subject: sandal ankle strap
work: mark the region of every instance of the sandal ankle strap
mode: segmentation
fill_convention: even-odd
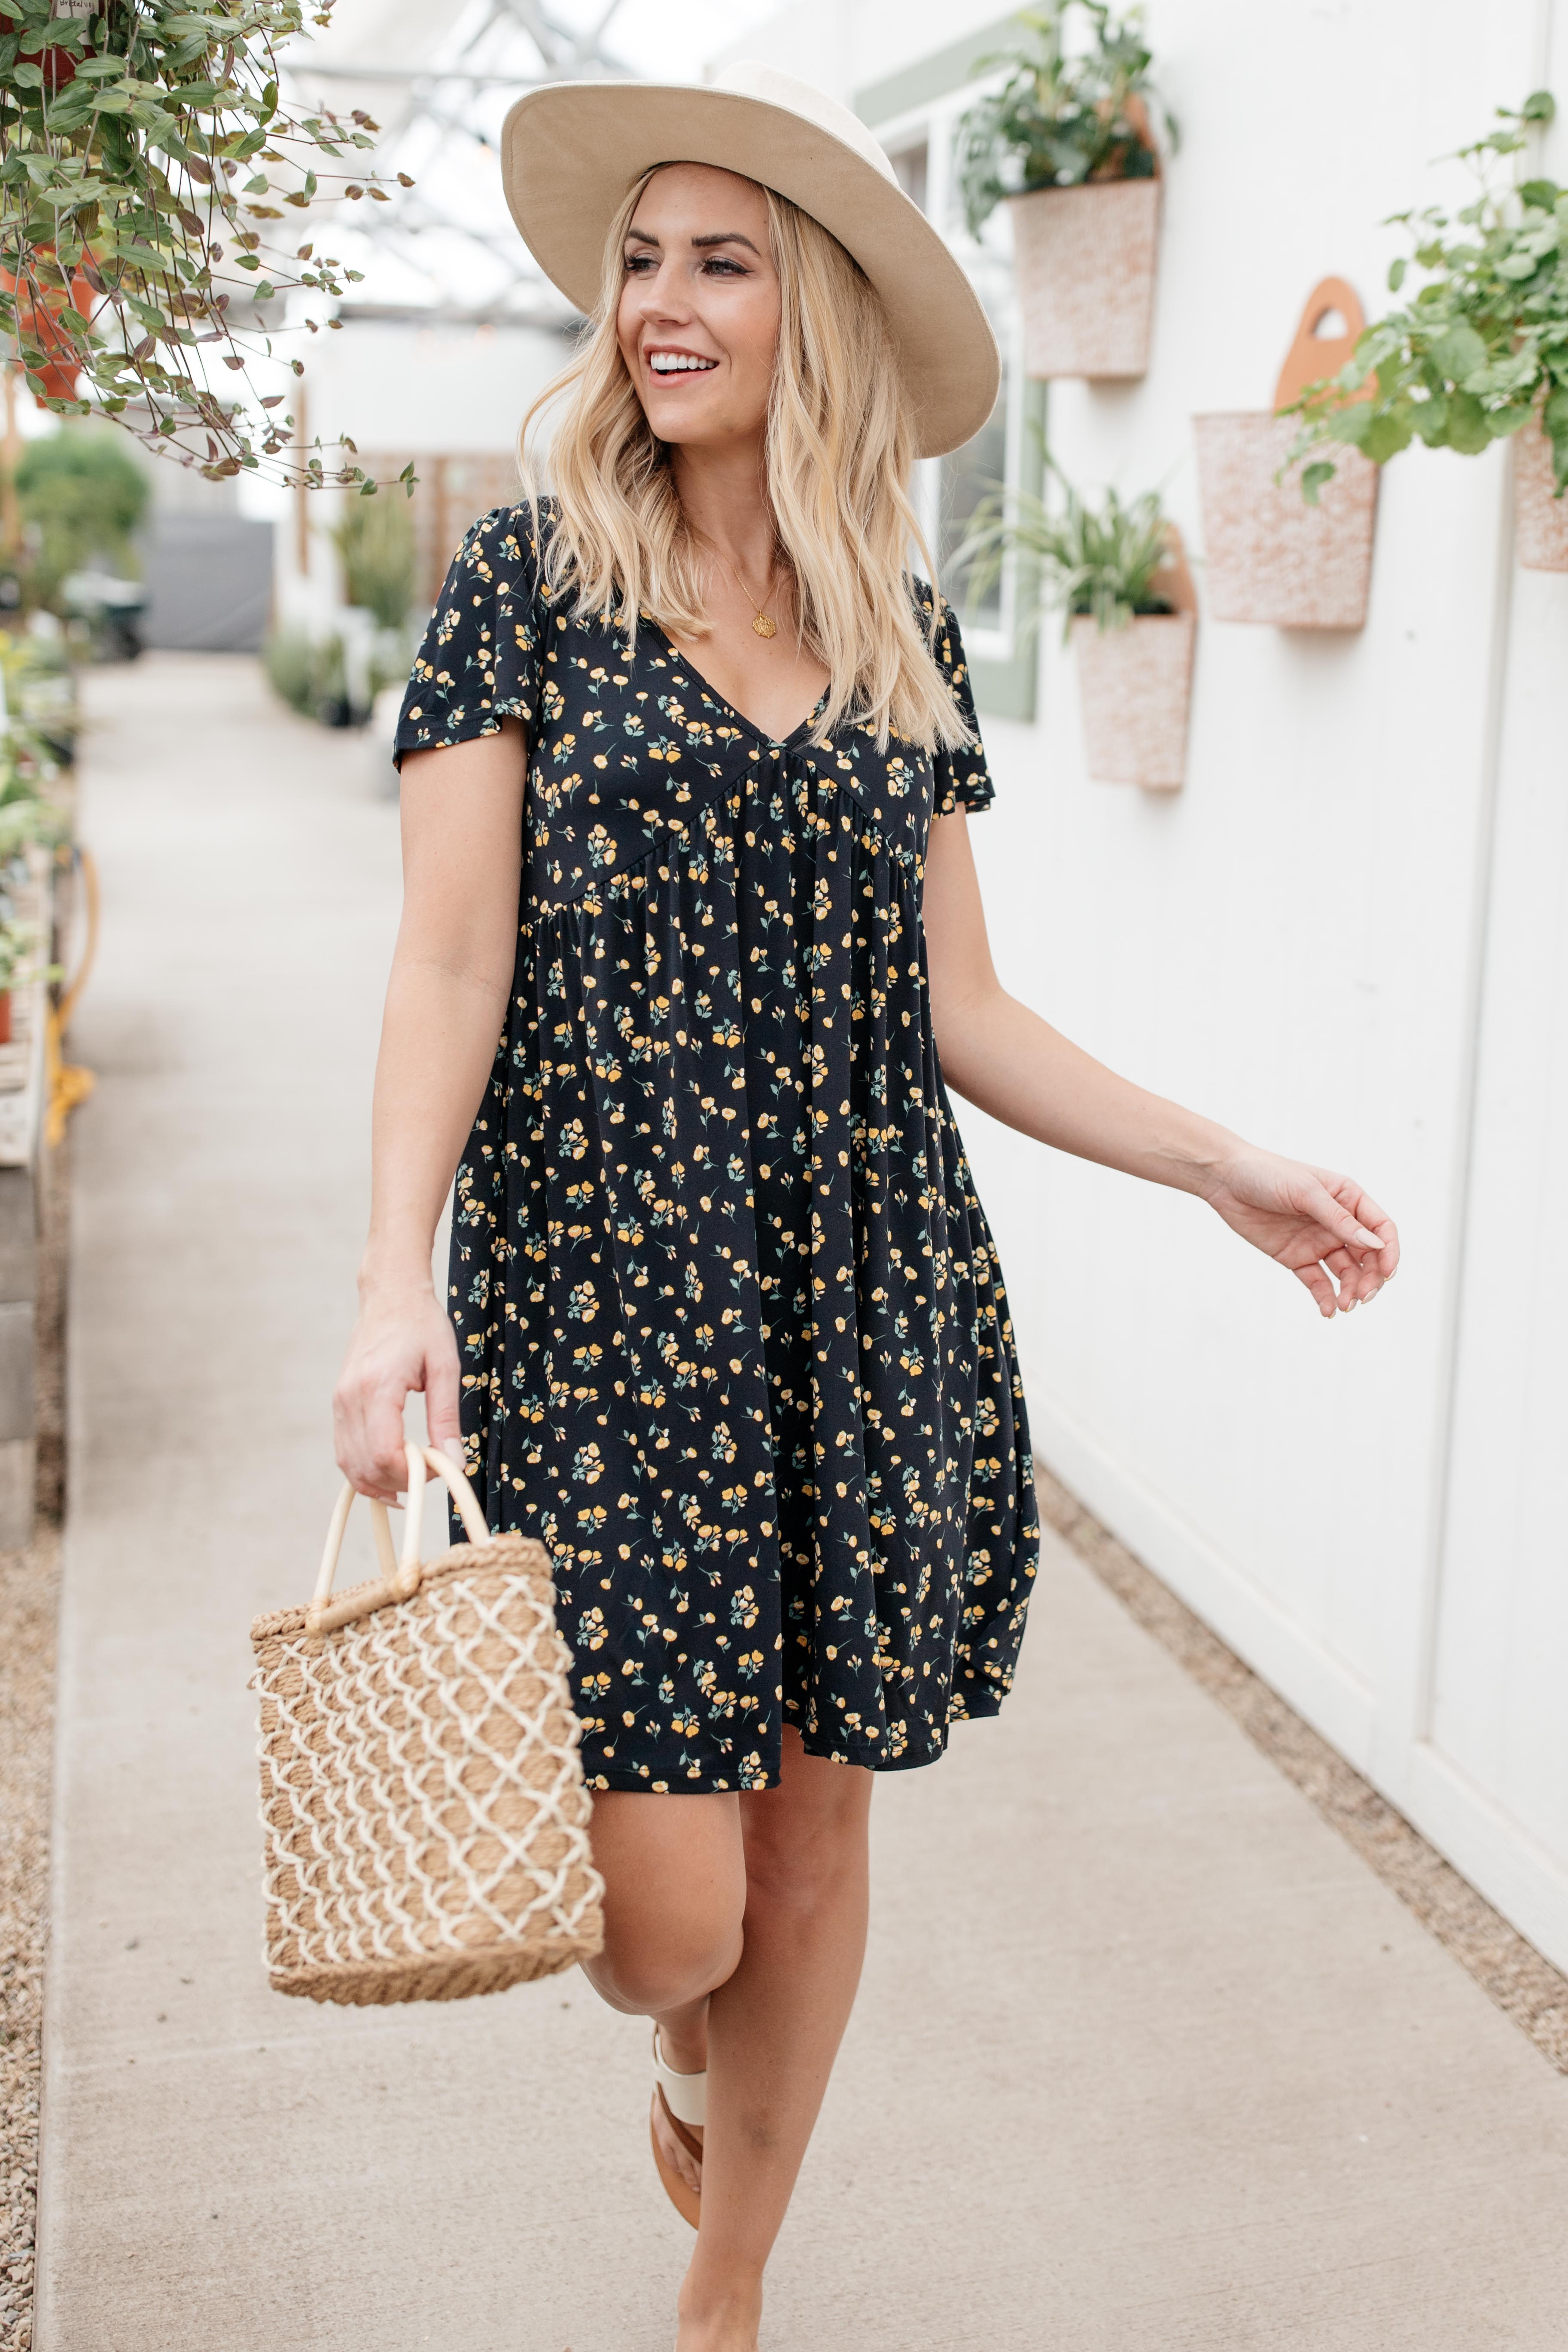
[[[655,2079],[671,2116],[689,2128],[701,2128],[705,2123],[707,2071],[689,2074],[677,2072],[664,2061],[660,2052],[658,2032],[656,2024],[653,2034],[653,2063]]]

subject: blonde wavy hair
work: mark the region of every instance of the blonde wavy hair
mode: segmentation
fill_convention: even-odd
[[[794,574],[801,642],[826,666],[830,682],[817,730],[823,739],[849,719],[929,747],[955,748],[973,740],[931,650],[942,612],[935,594],[929,629],[922,626],[913,588],[912,549],[935,576],[908,491],[915,448],[912,415],[881,301],[863,272],[833,236],[788,200],[764,188],[781,297],[778,344],[765,431],[765,469],[780,556]],[[640,610],[680,641],[710,633],[702,593],[705,550],[684,520],[667,446],[652,435],[616,334],[626,232],[653,171],[636,184],[618,211],[607,238],[600,300],[574,362],[531,404],[521,430],[524,493],[536,503],[541,493],[528,435],[541,413],[561,404],[546,462],[556,517],[543,567],[552,593],[574,596],[575,612],[611,619],[634,642]]]

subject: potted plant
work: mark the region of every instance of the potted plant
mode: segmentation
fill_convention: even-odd
[[[64,583],[70,576],[96,571],[130,580],[139,569],[135,541],[153,494],[146,469],[134,459],[123,436],[100,424],[71,421],[57,433],[26,442],[15,476],[19,508],[31,546],[22,577],[27,602],[64,616],[70,608]]]
[[[1347,364],[1328,381],[1307,389],[1295,404],[1301,426],[1290,459],[1305,459],[1300,488],[1310,502],[1335,479],[1340,451],[1353,450],[1378,467],[1416,440],[1468,457],[1520,436],[1515,486],[1520,560],[1532,568],[1568,569],[1568,521],[1563,495],[1568,485],[1568,191],[1543,177],[1504,187],[1496,181],[1497,160],[1521,151],[1531,128],[1550,122],[1555,110],[1551,93],[1540,90],[1519,110],[1497,110],[1504,126],[1459,153],[1479,174],[1479,196],[1452,217],[1436,208],[1394,216],[1413,234],[1415,265],[1426,280],[1409,299],[1364,329]],[[1389,268],[1389,291],[1403,292],[1410,265],[1402,256]]]
[[[0,918],[0,1045],[13,1042],[12,993],[16,985],[31,977],[29,960],[37,935],[34,925],[5,916]]]
[[[984,500],[957,560],[982,593],[1010,551],[1023,555],[1039,583],[1032,622],[1051,606],[1064,610],[1064,637],[1074,648],[1089,772],[1092,779],[1166,792],[1183,784],[1195,639],[1196,601],[1177,532],[1153,490],[1126,504],[1110,488],[1099,509],[1088,505],[1047,454],[1046,466],[1061,490],[1059,508],[1024,493]]]
[[[1309,298],[1275,390],[1274,412],[1221,412],[1194,418],[1210,610],[1216,620],[1314,629],[1360,629],[1366,620],[1378,478],[1376,467],[1351,448],[1331,481],[1308,502],[1286,473],[1300,430],[1289,412],[1306,389],[1351,359],[1363,323],[1359,299],[1344,279],[1321,280]],[[1338,332],[1324,331],[1337,319]],[[1367,385],[1355,397],[1370,397]]]
[[[6,714],[5,680],[13,671],[14,642],[0,631],[0,914],[5,913],[3,874],[18,860],[26,861],[39,851],[53,851],[69,836],[69,815],[60,799],[48,796],[48,788],[57,782],[59,765],[53,745],[32,726]]]
[[[342,562],[346,604],[370,612],[382,633],[397,633],[405,627],[414,598],[416,550],[413,517],[407,500],[356,496],[343,501],[343,511],[331,532]]]
[[[1153,91],[1141,6],[1116,16],[1104,0],[1055,0],[1016,20],[1030,39],[1006,54],[982,60],[977,73],[1008,66],[1006,80],[968,111],[959,124],[956,165],[969,231],[976,236],[997,205],[1006,202],[1012,221],[1016,278],[1024,326],[1026,368],[1033,377],[1135,378],[1146,373],[1152,318],[1159,209],[1160,156],[1150,110],[1158,108],[1169,145],[1175,145],[1175,124]],[[1064,37],[1075,5],[1089,20],[1089,45],[1068,54]]]
[[[384,174],[355,168],[374,151],[378,125],[360,108],[347,120],[293,102],[279,53],[307,24],[328,24],[332,0],[257,0],[209,11],[65,0],[0,9],[0,116],[5,153],[0,193],[0,325],[36,396],[60,414],[96,411],[138,436],[148,449],[220,480],[248,471],[299,488],[365,480],[348,440],[334,473],[320,453],[306,453],[281,392],[249,382],[247,365],[274,352],[265,306],[298,293],[308,297],[293,323],[314,333],[310,298],[334,299],[361,274],[318,249],[305,217],[314,206],[392,199]]]

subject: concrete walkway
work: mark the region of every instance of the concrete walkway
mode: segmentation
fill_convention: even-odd
[[[95,677],[84,826],[104,871],[104,956],[76,1037],[100,1086],[78,1123],[71,1501],[44,2159],[38,2352],[664,2352],[688,2239],[655,2185],[647,2148],[643,2028],[603,2011],[574,1977],[446,2010],[332,2013],[270,1996],[262,1971],[247,1622],[307,1591],[334,1487],[327,1411],[362,1234],[370,1062],[396,904],[395,813],[371,796],[362,750],[280,713],[244,661],[166,656]],[[1058,1545],[1051,1548],[1017,1696],[997,1723],[959,1729],[949,1760],[879,1790],[873,1945],[858,2013],[777,2259],[768,2352],[1140,2352],[1300,2347],[1300,2352],[1561,2352],[1568,2334],[1568,2082],[1560,2079],[1235,1728]]]

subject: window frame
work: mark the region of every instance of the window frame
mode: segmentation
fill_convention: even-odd
[[[854,107],[891,157],[924,142],[927,216],[977,287],[996,279],[1000,263],[1011,286],[1010,263],[1001,238],[971,239],[958,216],[953,184],[953,150],[957,121],[987,81],[970,78],[976,59],[993,52],[1016,29],[1013,19],[1005,19],[856,94]],[[1031,722],[1036,718],[1038,685],[1037,623],[1032,616],[1038,586],[1038,565],[1014,551],[1002,568],[1000,620],[994,625],[963,620],[966,655],[977,707],[983,713]],[[1042,495],[1047,386],[1024,373],[1021,331],[1015,310],[999,332],[1007,405],[1004,481],[1008,494]],[[933,554],[937,548],[942,458],[921,461],[914,488],[917,511]]]

